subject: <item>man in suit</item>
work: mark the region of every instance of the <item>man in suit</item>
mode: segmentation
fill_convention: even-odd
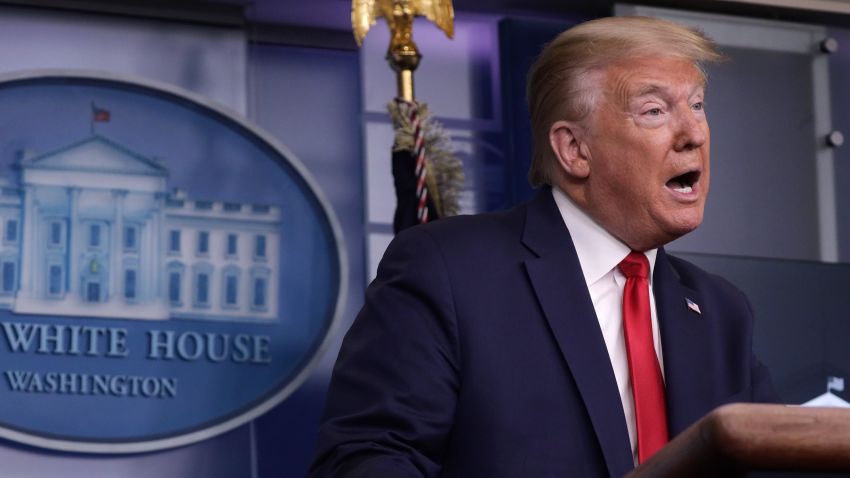
[[[445,219],[403,232],[389,245],[361,312],[345,338],[333,375],[311,477],[506,477],[622,476],[707,412],[724,403],[773,400],[775,396],[766,370],[752,354],[752,313],[744,295],[729,283],[667,254],[662,246],[699,226],[709,185],[709,129],[704,109],[705,76],[700,64],[721,59],[711,41],[698,32],[667,21],[636,17],[595,19],[566,31],[544,49],[529,75],[528,98],[536,146],[529,179],[541,189],[531,201],[504,212]]]

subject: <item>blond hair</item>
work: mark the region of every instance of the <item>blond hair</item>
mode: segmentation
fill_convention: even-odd
[[[723,59],[712,40],[700,31],[669,21],[650,17],[627,16],[602,18],[580,24],[563,32],[545,47],[529,71],[527,89],[527,97],[533,136],[533,156],[528,178],[533,187],[553,183],[555,176],[555,159],[549,143],[549,128],[557,120],[580,121],[590,113],[598,88],[594,87],[592,74],[619,60],[643,56],[672,56],[690,60],[701,70],[704,63],[717,62]]]

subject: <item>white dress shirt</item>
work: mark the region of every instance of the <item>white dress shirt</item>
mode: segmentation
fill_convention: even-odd
[[[616,380],[625,416],[634,459],[637,464],[636,429],[634,406],[624,334],[622,310],[623,292],[626,279],[616,266],[631,252],[630,248],[608,232],[585,213],[557,187],[553,187],[552,192],[561,215],[570,233],[592,301],[609,356]],[[652,278],[657,252],[657,248],[644,252],[650,263],[649,293],[653,338],[655,350],[663,376],[664,368],[655,301],[652,291]]]

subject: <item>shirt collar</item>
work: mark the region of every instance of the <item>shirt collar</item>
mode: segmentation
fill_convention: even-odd
[[[629,247],[609,233],[582,210],[557,186],[553,186],[552,191],[556,204],[573,241],[586,283],[590,287],[618,265],[631,251]],[[651,285],[657,253],[657,249],[652,249],[644,252],[649,261],[650,267],[649,281]]]

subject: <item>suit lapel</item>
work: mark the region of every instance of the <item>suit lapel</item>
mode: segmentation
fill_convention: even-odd
[[[607,350],[572,242],[549,189],[541,191],[529,205],[523,243],[539,257],[525,261],[526,270],[550,328],[580,392],[604,456],[609,473],[613,476],[621,476],[633,469],[633,460],[619,394]]]
[[[710,402],[712,395],[711,384],[713,357],[710,342],[705,338],[710,336],[710,304],[704,304],[699,294],[682,283],[663,247],[657,257],[653,280],[653,289],[656,301],[664,362],[668,422],[671,438],[698,419],[711,407]],[[702,310],[700,314],[688,308],[687,299],[697,303]]]

